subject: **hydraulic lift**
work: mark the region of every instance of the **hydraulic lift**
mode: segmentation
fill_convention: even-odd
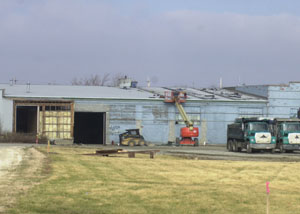
[[[166,91],[165,94],[165,98],[164,102],[167,103],[175,103],[176,106],[181,116],[185,123],[186,127],[181,128],[180,133],[180,137],[182,138],[177,137],[176,140],[176,146],[184,145],[188,145],[199,146],[198,135],[199,137],[199,129],[198,127],[194,127],[193,123],[189,118],[184,109],[181,103],[187,102],[186,101],[187,97],[187,93],[183,91],[179,91],[176,90],[172,91]]]

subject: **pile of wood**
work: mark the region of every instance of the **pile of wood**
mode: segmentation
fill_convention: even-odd
[[[159,150],[143,150],[129,151],[121,149],[113,149],[109,150],[96,150],[96,155],[107,156],[119,154],[128,154],[128,157],[131,158],[135,158],[135,154],[137,153],[142,154],[150,154],[150,158],[153,159],[156,153],[161,151]]]

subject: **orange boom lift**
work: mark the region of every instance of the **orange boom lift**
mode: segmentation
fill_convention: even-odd
[[[180,114],[186,125],[186,127],[181,128],[180,132],[180,136],[181,138],[176,137],[176,146],[184,145],[188,145],[199,146],[198,135],[199,137],[199,129],[198,127],[194,127],[193,123],[189,118],[186,113],[181,103],[187,102],[186,101],[187,96],[186,92],[182,91],[166,91],[165,94],[165,98],[164,102],[169,103],[175,103],[176,106]]]

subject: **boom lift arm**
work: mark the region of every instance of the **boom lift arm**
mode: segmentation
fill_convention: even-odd
[[[180,134],[181,138],[180,140],[177,136],[176,140],[176,144],[177,146],[182,145],[192,145],[197,146],[199,145],[198,138],[197,138],[199,135],[199,131],[198,127],[194,127],[193,123],[189,118],[181,104],[182,103],[186,101],[187,95],[185,92],[181,91],[168,91],[166,92],[165,93],[165,102],[168,103],[175,103],[176,106],[181,116],[185,123],[186,127],[184,127],[180,129]]]
[[[179,112],[187,127],[189,127],[190,130],[193,130],[193,123],[189,118],[180,102],[179,103],[178,98],[175,98],[175,104]]]

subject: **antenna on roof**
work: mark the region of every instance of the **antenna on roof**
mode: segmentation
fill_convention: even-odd
[[[13,78],[9,80],[10,82],[10,86],[12,86],[16,84],[18,80],[17,81],[16,77]]]
[[[26,87],[26,93],[30,93],[30,82],[27,82]]]

